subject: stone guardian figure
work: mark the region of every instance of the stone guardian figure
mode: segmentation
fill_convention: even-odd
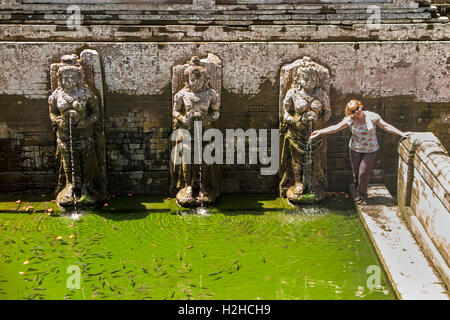
[[[326,139],[309,140],[312,131],[325,127],[331,115],[329,94],[330,88],[329,80],[330,80],[329,72],[327,68],[315,62],[310,57],[306,56],[282,67],[280,77],[280,144],[281,148],[280,167],[280,197],[286,197],[292,204],[311,203],[322,201],[327,195],[326,156]]]
[[[66,208],[79,206],[84,207],[92,207],[100,204],[106,199],[107,189],[103,111],[103,95],[101,77],[100,61],[97,52],[90,50],[86,50],[81,53],[81,60],[74,54],[62,56],[60,63],[51,64],[50,70],[52,93],[48,99],[50,116],[53,129],[56,134],[56,156],[58,183],[56,190],[56,199],[59,206]],[[95,85],[99,86],[99,90],[95,89]]]
[[[178,65],[173,68],[173,79],[172,84],[173,104],[172,115],[174,132],[172,136],[173,145],[171,150],[176,150],[172,155],[172,160],[170,168],[171,180],[171,193],[176,194],[177,203],[182,206],[196,206],[214,203],[220,192],[220,173],[219,166],[215,164],[205,164],[201,156],[196,158],[195,153],[204,148],[203,137],[204,131],[215,126],[220,115],[221,69],[221,60],[210,52],[205,60],[194,55],[187,64]],[[195,150],[195,139],[200,142]]]

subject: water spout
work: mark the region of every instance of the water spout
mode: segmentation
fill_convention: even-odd
[[[71,180],[73,189],[75,189],[75,183],[74,164],[73,149],[72,130],[72,116],[75,112],[76,111],[72,110],[70,111],[69,112],[69,143],[70,151],[71,171]]]
[[[74,200],[74,207],[73,214],[79,214],[79,211],[77,207],[78,203],[78,200],[75,192],[76,188],[75,169],[73,152],[73,148],[72,127],[72,117],[75,112],[74,110],[70,110],[69,113],[69,139],[70,151],[71,171],[72,192],[72,193]]]
[[[306,147],[305,153],[304,172],[304,183],[307,194],[312,192],[311,183],[312,185],[312,179],[313,159],[313,155],[312,140],[313,139],[309,138]],[[313,123],[311,119],[308,120],[309,126],[309,136],[310,138],[313,130]]]
[[[202,165],[200,162],[199,167],[199,188],[198,197],[200,200],[200,205],[202,209],[204,206],[203,201],[204,195],[205,197],[204,187],[202,181]],[[202,134],[201,130],[197,130],[197,137],[199,144],[198,143],[199,149],[203,148],[202,147]],[[200,160],[201,158],[201,150],[199,150],[196,151],[200,154]],[[200,121],[202,120],[198,120],[196,121]]]

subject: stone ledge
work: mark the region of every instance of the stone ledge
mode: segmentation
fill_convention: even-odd
[[[414,238],[400,214],[397,206],[394,200],[384,185],[370,185],[368,190],[369,198],[368,206],[363,206],[357,205],[357,211],[369,235],[390,280],[394,290],[398,298],[406,300],[427,300],[431,299],[440,300],[448,300],[450,299],[445,286],[427,259]],[[353,184],[349,188],[354,199],[355,197],[355,190]]]
[[[433,242],[428,235],[418,217],[414,215],[412,211],[409,207],[405,207],[404,211],[403,216],[407,222],[410,229],[426,254],[428,258],[432,261],[433,265],[439,273],[444,283],[446,284],[447,288],[450,288],[450,269],[449,267],[440,253]]]
[[[409,170],[413,169],[425,179],[439,199],[448,211],[450,211],[450,201],[449,197],[450,187],[450,164],[448,161],[448,153],[442,145],[439,139],[432,132],[416,132],[407,139],[402,139],[399,144],[398,151],[402,160],[409,166],[413,166]],[[410,179],[412,179],[412,173],[408,172],[411,176]]]
[[[294,13],[272,14],[253,14],[253,13],[237,15],[227,14],[209,14],[205,13],[199,14],[135,14],[128,13],[100,14],[85,13],[81,22],[84,25],[96,25],[100,24],[121,25],[143,25],[148,24],[155,25],[178,24],[226,24],[229,22],[238,21],[247,25],[262,24],[271,24],[275,22],[284,23],[291,21],[307,21],[313,24],[318,21],[328,24],[334,24],[333,21],[339,21],[354,24],[368,21],[373,15],[369,13],[352,13],[335,13],[331,14],[313,13]],[[54,13],[42,14],[28,14],[3,12],[0,16],[0,22],[6,24],[25,24],[29,23],[42,24],[54,24],[65,25],[71,16],[67,14],[58,14]],[[400,23],[404,21],[419,21],[428,22],[433,18],[430,12],[418,12],[416,13],[381,13],[379,23]],[[442,20],[442,23],[448,22],[448,20]]]
[[[24,11],[37,10],[45,10],[49,11],[62,10],[66,10],[68,5],[75,4],[79,6],[81,10],[94,11],[117,10],[142,10],[165,11],[187,11],[191,10],[230,11],[242,10],[246,11],[259,10],[301,10],[313,8],[318,9],[340,9],[367,8],[368,5],[376,5],[383,9],[386,8],[410,8],[410,0],[361,0],[356,3],[353,1],[323,0],[319,2],[315,0],[309,1],[286,1],[282,1],[267,3],[250,2],[247,0],[243,3],[226,1],[226,3],[210,0],[175,1],[159,0],[147,0],[143,1],[135,0],[107,1],[110,3],[103,3],[106,1],[92,0],[88,2],[76,0],[68,1],[63,0],[59,1],[51,0],[3,0],[0,4],[0,9],[7,10],[20,10]],[[429,3],[425,1],[420,1],[413,7],[430,7]]]
[[[221,26],[168,25],[164,26],[124,26],[104,25],[82,26],[77,30],[70,30],[66,26],[25,24],[19,25],[0,25],[0,41],[78,41],[82,42],[91,41],[99,42],[106,41],[135,42],[187,42],[210,41],[218,42],[245,41],[268,41],[272,42],[281,41],[309,41],[313,42],[322,41],[331,42],[354,41],[446,41],[450,40],[450,28],[444,24],[381,24],[379,30],[369,30],[366,24],[362,23],[351,26],[333,25],[309,25],[305,24],[285,25]]]
[[[176,3],[161,5],[156,2],[139,4],[135,3],[124,3],[125,0],[117,3],[103,4],[96,3],[84,4],[79,1],[75,3],[80,11],[81,24],[88,25],[108,24],[113,25],[143,25],[148,24],[155,25],[178,24],[187,23],[196,25],[215,24],[233,25],[238,22],[245,25],[263,24],[288,23],[292,21],[298,21],[311,24],[320,21],[327,24],[353,24],[373,18],[374,12],[370,5],[376,4],[377,13],[382,23],[400,23],[408,21],[415,22],[448,22],[448,18],[440,17],[435,6],[394,2],[372,0],[361,3],[324,3],[280,4],[269,6],[248,5],[232,6],[199,5],[195,2],[191,5]],[[67,11],[70,1],[65,6],[62,2],[45,0],[43,4],[0,4],[0,23],[9,24],[56,24],[63,25],[72,15],[73,11]]]

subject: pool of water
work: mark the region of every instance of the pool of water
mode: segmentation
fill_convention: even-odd
[[[343,205],[325,205],[321,207],[309,207],[302,210],[276,210],[205,212],[162,210],[127,212],[104,210],[84,214],[75,218],[68,216],[58,217],[50,216],[43,212],[0,212],[0,299],[395,299],[376,254],[350,201],[342,198]],[[379,287],[373,289],[374,270],[379,270]]]

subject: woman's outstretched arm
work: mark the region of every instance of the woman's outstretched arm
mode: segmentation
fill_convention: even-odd
[[[403,137],[406,137],[412,134],[411,132],[403,132],[396,128],[390,124],[381,119],[377,122],[377,123],[379,127],[380,127],[385,131],[389,133],[399,135]]]
[[[347,120],[344,118],[342,121],[335,125],[330,126],[322,129],[313,131],[311,135],[311,139],[315,139],[322,135],[326,135],[330,134],[335,133],[342,130],[347,127]]]

